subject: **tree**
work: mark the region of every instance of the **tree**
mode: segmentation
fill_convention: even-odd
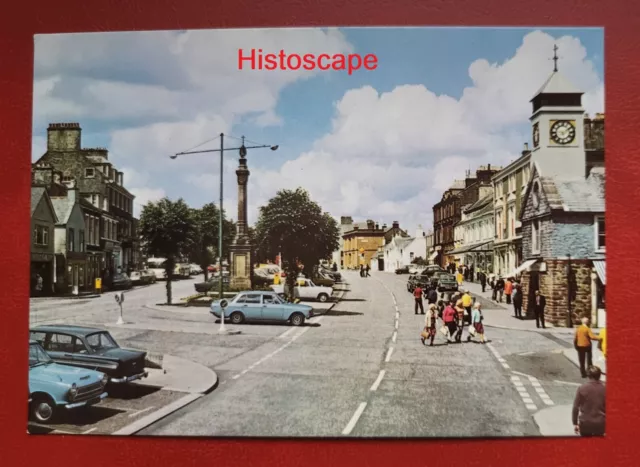
[[[420,256],[418,256],[411,261],[411,264],[422,265],[427,265],[427,261],[423,258]]]
[[[187,255],[189,250],[192,246],[196,236],[196,230],[192,212],[185,202],[181,198],[174,202],[166,198],[156,202],[150,202],[144,206],[140,218],[140,235],[145,243],[148,254],[166,258],[165,267],[166,279],[167,304],[171,304],[172,300],[171,287],[171,281],[176,263],[180,258]]]
[[[198,209],[192,209],[192,214],[196,227],[195,239],[189,253],[190,261],[196,263],[203,268],[205,277],[205,281],[208,280],[208,266],[213,263],[218,255],[219,239],[219,222],[220,210],[214,203],[209,203]],[[229,248],[234,238],[235,232],[235,223],[227,219],[223,210],[223,232],[222,259],[228,259],[229,255]]]
[[[315,202],[311,200],[307,191],[301,188],[294,190],[281,190],[265,206],[261,207],[258,221],[255,227],[255,236],[256,248],[259,253],[258,259],[272,258],[282,253],[282,261],[289,293],[293,292],[296,279],[301,269],[301,265],[312,272],[321,259],[329,259],[334,251],[339,247],[339,230],[337,222],[330,214],[323,212],[320,206]]]

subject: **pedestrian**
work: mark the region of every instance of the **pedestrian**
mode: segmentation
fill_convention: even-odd
[[[479,279],[481,286],[483,294],[484,293],[486,288],[487,283],[487,279],[486,274],[482,271],[480,271],[479,274]]]
[[[43,280],[42,276],[38,273],[36,275],[36,282],[35,287],[37,297],[42,295],[43,287]]]
[[[599,333],[600,340],[598,345],[603,355],[603,357],[606,361],[607,343],[606,332],[606,328],[603,328]]]
[[[459,287],[462,286],[463,282],[463,275],[459,270],[456,275],[456,280],[458,284]]]
[[[456,323],[456,317],[457,313],[454,307],[454,302],[452,299],[445,308],[443,312],[443,322],[447,329],[447,343],[451,343],[451,340],[455,333],[457,328]]]
[[[465,266],[464,265],[463,272],[463,276],[465,281],[469,281],[469,268]]]
[[[364,266],[362,263],[360,266],[360,276],[363,277],[364,277]]]
[[[516,318],[522,319],[522,314],[523,292],[520,283],[516,283],[514,287],[513,303],[514,307],[514,313]]]
[[[536,322],[536,327],[545,329],[545,315],[544,317],[546,302],[546,297],[541,294],[539,290],[536,290],[535,293],[534,311]]]
[[[420,309],[420,314],[424,314],[423,301],[423,291],[419,284],[417,285],[413,292],[414,297],[415,301],[414,308],[415,314],[418,314],[418,309]]]
[[[466,311],[463,305],[463,299],[458,299],[455,305],[456,317],[456,321],[457,331],[455,337],[455,342],[460,343],[462,342],[462,335],[464,327]]]
[[[430,340],[430,346],[433,346],[434,339],[436,334],[438,315],[437,310],[435,304],[430,304],[428,308],[427,314],[425,322],[425,327],[421,336],[421,340],[424,345],[426,345],[425,340],[428,339]]]
[[[595,340],[601,341],[601,337],[594,335],[589,325],[589,318],[584,316],[581,320],[582,324],[576,329],[574,341],[574,346],[577,352],[580,366],[580,371],[583,378],[587,378],[587,373],[586,369],[593,365],[592,360],[592,341]],[[586,368],[585,367],[585,358],[586,360]]]
[[[485,345],[485,336],[483,322],[483,316],[481,310],[481,304],[478,302],[474,304],[474,305],[471,317],[471,325],[469,330],[469,334],[467,338],[467,342],[471,341],[472,336],[479,338],[481,343]]]
[[[506,298],[506,302],[507,304],[511,304],[511,300],[513,291],[513,279],[511,278],[507,278],[507,279],[504,286],[504,293]]]
[[[370,266],[371,265],[367,264],[365,270],[365,277],[371,277],[370,274]]]
[[[500,276],[496,282],[497,295],[497,299],[498,303],[502,303],[502,300],[505,288],[505,283],[504,279]]]
[[[475,268],[473,264],[470,268],[469,275],[471,283],[472,282],[474,282],[475,276]]]
[[[465,322],[470,323],[471,314],[471,310],[473,303],[473,299],[468,289],[466,289],[464,294],[461,297],[462,305],[465,311]]]
[[[600,381],[602,372],[598,366],[590,366],[588,370],[588,375],[589,381],[581,385],[576,392],[572,412],[572,419],[575,433],[585,437],[600,436],[604,436],[605,432],[606,404],[605,406],[605,385]]]
[[[428,291],[427,296],[427,300],[429,305],[433,304],[437,304],[436,303],[438,299],[438,294],[436,289],[432,287]]]
[[[494,276],[492,276],[490,280],[490,284],[489,284],[492,291],[492,300],[496,302],[497,302],[497,291],[496,280]]]

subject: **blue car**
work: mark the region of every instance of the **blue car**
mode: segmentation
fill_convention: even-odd
[[[108,380],[107,375],[97,371],[56,364],[37,341],[29,340],[29,409],[30,415],[36,422],[45,423],[51,421],[60,408],[71,409],[96,404],[102,401],[107,395],[104,389]]]
[[[225,309],[225,319],[229,319],[234,324],[240,324],[246,321],[284,321],[296,326],[304,324],[305,320],[313,316],[313,307],[306,305],[287,303],[274,292],[264,291],[247,291],[239,293],[231,299],[227,300],[228,304]],[[222,315],[222,309],[220,305],[220,300],[216,300],[211,305],[210,311],[217,319]]]

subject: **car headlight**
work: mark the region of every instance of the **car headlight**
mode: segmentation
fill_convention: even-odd
[[[101,381],[102,386],[104,386],[108,383],[109,379],[109,377],[105,374],[103,374]]]
[[[73,401],[77,395],[77,387],[75,383],[74,382],[68,392],[69,400],[72,401]]]

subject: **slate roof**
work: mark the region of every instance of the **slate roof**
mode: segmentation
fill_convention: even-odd
[[[58,219],[58,224],[67,224],[69,218],[72,212],[75,203],[67,197],[52,197],[51,201]]]
[[[414,238],[406,238],[400,237],[402,238],[398,238],[395,240],[398,248],[404,248],[406,247],[414,241]]]
[[[605,177],[603,171],[594,171],[585,179],[576,179],[560,180],[549,177],[541,177],[542,188],[552,209],[562,210],[570,212],[605,212]]]
[[[34,213],[41,199],[45,192],[45,188],[41,187],[32,187],[31,190],[31,215],[33,216]]]
[[[468,206],[463,210],[466,212],[470,212],[481,208],[484,207],[493,201],[493,193],[489,193],[488,195],[483,198],[480,199],[474,203]]]
[[[582,91],[579,90],[573,85],[562,75],[558,72],[553,72],[538,91],[535,96],[542,94],[558,94],[575,93],[582,94]]]

